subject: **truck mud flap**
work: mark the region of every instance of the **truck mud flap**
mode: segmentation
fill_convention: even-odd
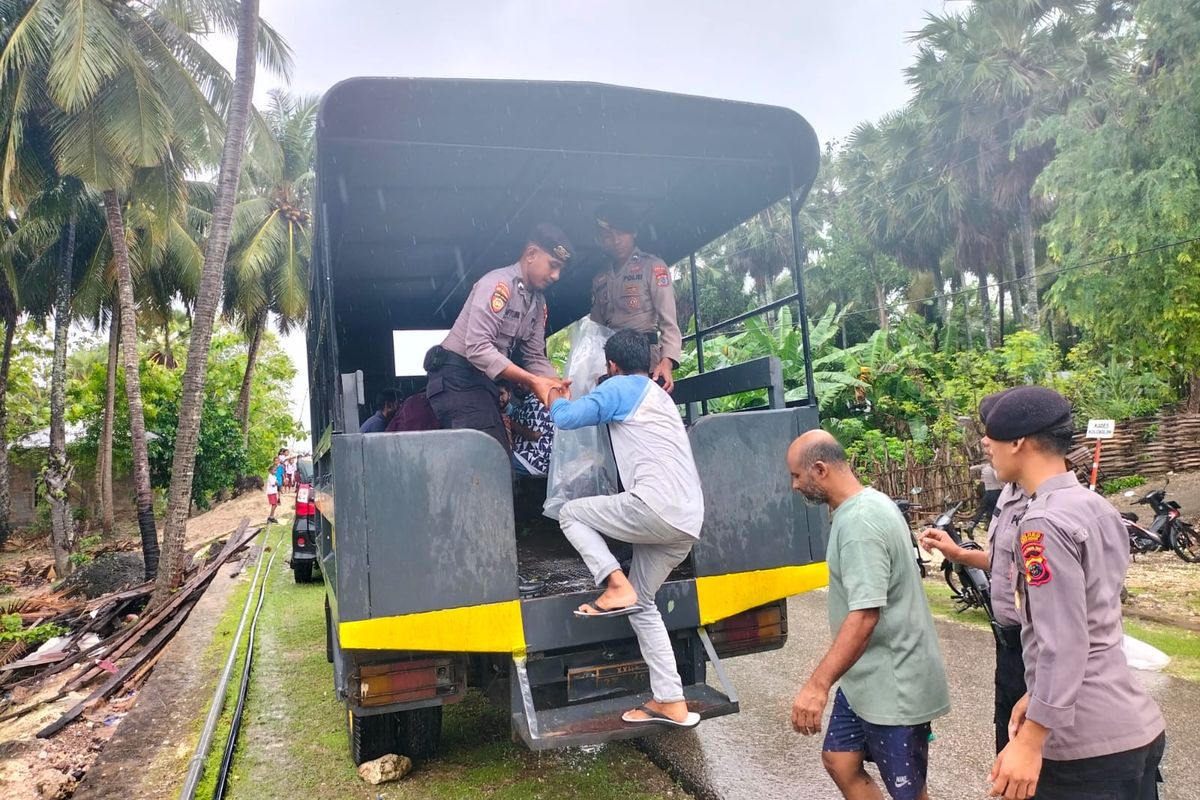
[[[625,724],[620,718],[623,713],[651,699],[650,693],[613,697],[567,706],[539,710],[535,706],[532,688],[524,656],[515,656],[510,674],[512,698],[512,724],[515,734],[533,751],[579,746],[640,737],[665,730],[663,726]],[[720,689],[701,683],[683,687],[689,708],[705,719],[736,713],[739,709],[738,697],[705,629],[701,626],[696,632],[721,685]]]

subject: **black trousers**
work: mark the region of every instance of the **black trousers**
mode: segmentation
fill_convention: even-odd
[[[479,430],[494,437],[511,457],[511,447],[499,408],[499,387],[476,368],[454,364],[444,364],[429,371],[426,395],[430,406],[443,428]]]
[[[1159,767],[1165,748],[1165,734],[1161,734],[1147,746],[1124,752],[1091,758],[1067,761],[1044,760],[1036,794],[1037,800],[1158,800]]]
[[[972,520],[970,527],[974,528],[981,520],[989,524],[993,515],[1000,496],[1002,492],[1000,488],[993,490],[985,490],[979,507],[975,516]]]
[[[1021,648],[1007,647],[997,642],[996,647],[995,696],[994,716],[996,741],[996,752],[998,753],[1009,743],[1008,727],[1013,709],[1026,692],[1025,671]]]

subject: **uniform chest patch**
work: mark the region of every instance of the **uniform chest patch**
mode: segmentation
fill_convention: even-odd
[[[510,290],[508,284],[504,282],[501,282],[496,285],[491,296],[490,303],[490,307],[493,313],[499,314],[505,309],[510,299]]]
[[[623,276],[623,282],[629,283],[640,282],[643,278],[642,270],[640,268],[635,271],[632,271]]]
[[[625,298],[627,307],[632,310],[640,309],[641,305],[641,300],[639,296],[633,295]]]
[[[504,319],[517,319],[521,317],[521,313],[512,308],[505,310],[504,315]]]
[[[666,287],[671,285],[671,277],[668,269],[664,266],[659,266],[654,268],[653,272],[656,285],[660,287]]]
[[[1051,567],[1045,555],[1044,534],[1039,531],[1027,531],[1020,534],[1020,542],[1021,556],[1025,569],[1027,583],[1031,586],[1040,586],[1050,582],[1052,576]]]
[[[628,296],[641,295],[641,286],[638,284],[628,284],[623,289],[623,294],[628,297]]]

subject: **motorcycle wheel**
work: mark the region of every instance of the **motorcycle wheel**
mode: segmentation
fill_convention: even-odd
[[[1183,560],[1190,563],[1200,563],[1200,534],[1189,523],[1176,522],[1172,528],[1171,543],[1172,547],[1178,556]]]
[[[953,596],[955,600],[959,600],[963,598],[962,585],[957,572],[952,569],[947,570],[943,570],[945,582],[951,590]]]

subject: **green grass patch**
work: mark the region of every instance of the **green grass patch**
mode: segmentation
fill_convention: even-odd
[[[1172,661],[1165,671],[1173,676],[1192,681],[1200,681],[1200,634],[1190,631],[1161,624],[1136,620],[1126,616],[1124,620],[1124,629],[1128,635],[1152,645],[1171,657]],[[923,583],[931,610],[936,616],[989,630],[990,625],[984,612],[975,608],[958,614],[953,602],[949,588],[942,582],[927,580]]]
[[[361,782],[348,753],[345,706],[334,696],[332,667],[325,659],[322,584],[296,585],[281,552],[272,569],[258,628],[254,670],[228,794],[232,800],[337,800],[352,798],[371,800],[406,800],[412,798],[519,800],[583,797],[593,800],[650,800],[687,795],[629,743],[616,743],[592,749],[535,753],[513,743],[506,711],[490,705],[480,693],[472,691],[459,703],[445,709],[440,756],[418,765],[414,773],[400,782],[373,787]],[[241,587],[232,597],[205,665],[223,663],[247,589]],[[228,723],[223,719],[198,797],[210,796]],[[236,686],[231,686],[227,706],[233,707]]]
[[[217,681],[228,657],[258,562],[243,568],[244,579],[232,590],[225,610],[213,633],[213,637],[202,657],[202,674],[212,676],[212,681],[205,691],[210,694],[215,690]],[[224,707],[215,729],[212,747],[207,755],[204,770],[196,792],[196,797],[212,797],[217,775],[223,755],[224,744],[229,734],[249,637],[244,633],[238,645],[238,654],[225,695]],[[281,526],[269,526],[260,539],[272,548],[278,547],[286,538],[278,533]],[[211,704],[205,707],[204,715],[195,722],[193,742],[198,742]],[[259,557],[269,560],[272,552],[264,551]],[[266,568],[265,561],[262,568],[265,574]],[[281,562],[277,556],[276,565]]]
[[[953,600],[950,588],[941,580],[926,579],[922,582],[929,604],[932,613],[936,616],[976,627],[990,630],[990,623],[985,613],[979,609],[970,609],[960,613]]]
[[[1124,629],[1128,635],[1152,645],[1170,656],[1172,660],[1165,671],[1173,676],[1192,681],[1200,681],[1200,634],[1165,625],[1131,619],[1126,617],[1124,621]]]

